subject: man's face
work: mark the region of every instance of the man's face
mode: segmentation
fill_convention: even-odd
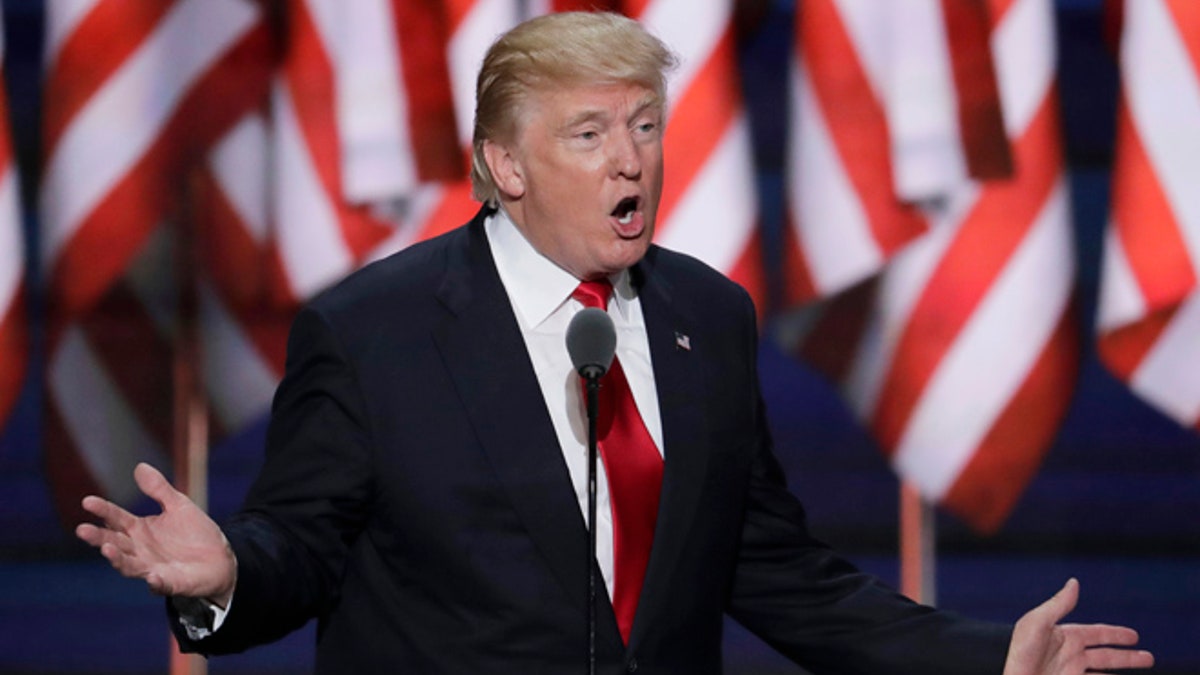
[[[662,185],[662,153],[663,111],[661,102],[652,90],[633,84],[549,88],[532,92],[523,106],[514,143],[490,148],[489,162],[510,216],[536,249],[579,279],[592,279],[618,272],[641,260],[651,242]]]

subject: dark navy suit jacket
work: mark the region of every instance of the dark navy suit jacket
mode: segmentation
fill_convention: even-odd
[[[587,532],[522,336],[492,260],[480,213],[469,225],[369,266],[310,304],[297,318],[290,337],[287,371],[274,403],[265,464],[242,510],[224,528],[240,563],[236,594],[225,624],[214,636],[193,643],[176,628],[185,649],[224,654],[277,638],[318,617],[317,671],[323,673],[572,673],[586,670]],[[807,532],[803,507],[787,490],[771,446],[756,374],[757,333],[753,305],[741,288],[689,257],[654,247],[632,271],[647,327],[663,426],[665,474],[653,550],[628,646],[622,643],[611,607],[601,592],[597,647],[600,672],[719,673],[723,614],[728,613],[785,654],[818,673],[1001,673],[1011,628],[960,618],[911,603],[844,561]]]

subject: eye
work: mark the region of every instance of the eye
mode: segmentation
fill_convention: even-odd
[[[591,130],[586,131],[582,131],[577,134],[577,137],[583,140],[589,141],[597,139],[599,136],[598,132]]]

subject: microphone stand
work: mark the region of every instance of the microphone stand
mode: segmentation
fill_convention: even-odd
[[[596,571],[597,535],[596,529],[597,457],[597,418],[599,381],[603,371],[597,368],[588,368],[584,374],[586,386],[586,405],[588,421],[588,472],[587,476],[589,545],[588,568],[588,675],[595,675],[596,669],[597,576]]]

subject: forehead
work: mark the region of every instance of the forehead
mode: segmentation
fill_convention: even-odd
[[[552,126],[568,124],[583,118],[634,115],[646,109],[656,109],[661,107],[660,97],[655,91],[637,83],[624,82],[618,83],[566,84],[533,88],[529,91],[523,108],[527,122],[536,122]]]

